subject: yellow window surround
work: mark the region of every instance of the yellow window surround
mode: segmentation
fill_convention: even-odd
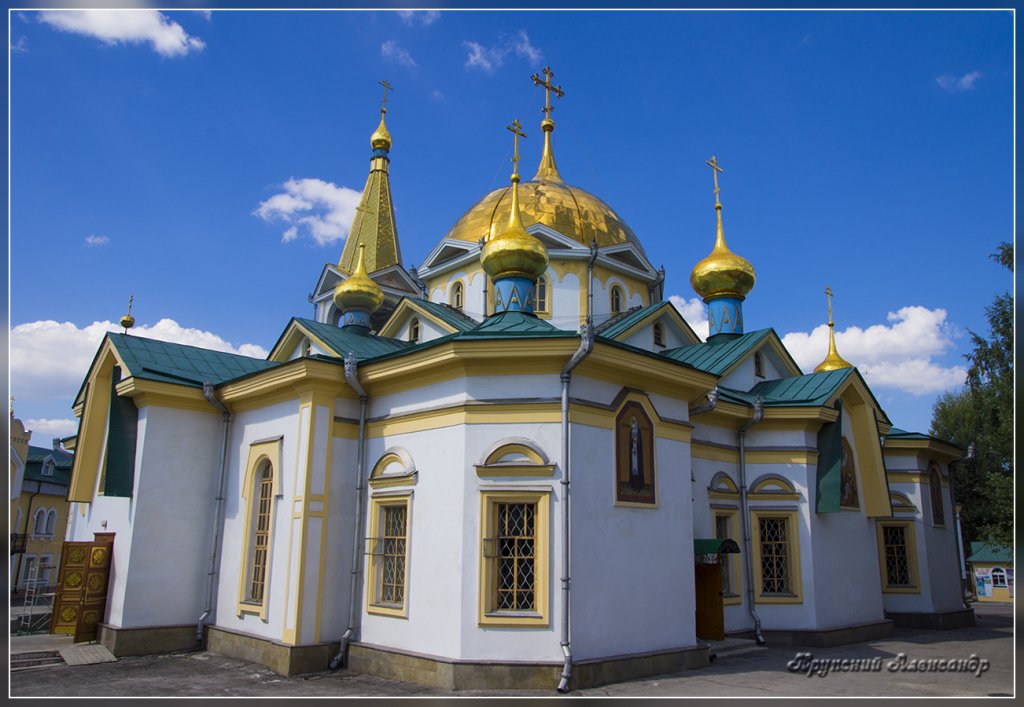
[[[916,594],[920,592],[916,544],[915,525],[914,521],[881,521],[876,521],[876,530],[882,592],[898,594]],[[890,584],[891,575],[896,575],[905,571],[908,580],[907,584]],[[901,556],[906,565],[903,569],[896,566],[890,574],[889,562],[900,563]],[[888,532],[885,529],[902,529],[901,543],[896,530]]]
[[[751,529],[754,540],[752,544],[752,563],[754,574],[755,603],[768,604],[803,604],[799,535],[799,514],[797,510],[774,510],[751,508],[750,513]],[[782,592],[764,592],[765,580],[763,558],[762,553],[766,544],[774,545],[774,555],[779,558],[784,554],[784,561],[776,563],[775,573],[783,573],[787,591]],[[777,531],[781,520],[785,536],[784,542],[778,538],[762,537],[761,519],[768,521],[776,521],[772,524]]]
[[[403,618],[408,617],[409,563],[412,490],[401,494],[395,493],[371,497],[369,527],[372,533],[367,539],[366,607],[367,613]]]
[[[729,584],[729,593],[723,593],[723,605],[738,605],[742,603],[743,592],[741,555],[737,553],[726,553],[723,558],[723,569],[728,568]],[[738,543],[743,551],[743,542],[739,525],[739,515],[738,510],[729,510],[717,508],[714,513],[717,534],[719,519],[724,519],[728,528],[728,537]]]
[[[251,443],[241,489],[244,524],[243,533],[244,543],[238,585],[236,612],[240,617],[244,614],[257,614],[261,620],[266,621],[269,605],[271,571],[269,550],[273,545],[273,537],[276,513],[276,499],[281,496],[280,485],[281,453],[282,437],[274,439]],[[262,580],[263,588],[261,601],[253,601],[250,596],[257,528],[256,523],[260,500],[261,481],[259,477],[268,465],[271,473],[268,525],[265,530],[267,551]]]
[[[550,490],[481,490],[481,519],[478,624],[482,626],[527,627],[545,627],[549,625],[549,594]],[[517,564],[513,577],[520,577],[519,564],[532,561],[532,586],[499,586],[499,562],[511,562]],[[508,603],[508,596],[520,597],[528,590],[530,608],[499,609],[499,599]],[[508,515],[502,516],[502,512],[531,509],[533,522],[510,523]],[[499,536],[510,540],[499,549]],[[505,521],[507,525],[499,529],[499,521]]]

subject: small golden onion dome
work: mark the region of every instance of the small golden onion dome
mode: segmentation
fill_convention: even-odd
[[[375,149],[383,149],[389,151],[392,145],[392,138],[386,126],[384,117],[387,109],[381,107],[381,117],[380,122],[377,128],[371,136],[371,146]]]
[[[835,338],[831,304],[832,292],[830,287],[825,289],[828,297],[829,307],[828,305],[829,317],[828,323],[829,331],[829,348],[828,353],[824,360],[814,369],[815,373],[825,372],[854,367],[853,365],[841,357],[838,353]]]
[[[721,204],[716,204],[717,218],[717,228],[716,241],[712,252],[693,268],[690,278],[691,285],[695,292],[706,301],[711,297],[730,296],[744,298],[754,286],[756,279],[755,270],[749,261],[729,250],[725,242],[721,211]]]
[[[354,271],[351,276],[338,284],[334,290],[334,300],[336,304],[343,312],[354,309],[364,310],[371,313],[377,310],[383,302],[383,293],[379,285],[368,276],[364,263],[364,253],[365,245],[360,244],[357,263]]]
[[[512,174],[512,192],[510,216],[506,228],[486,240],[481,252],[481,263],[484,270],[494,279],[502,277],[524,277],[535,280],[546,271],[548,263],[548,255],[545,247],[539,239],[527,232],[523,224],[519,206],[518,190],[519,174]]]

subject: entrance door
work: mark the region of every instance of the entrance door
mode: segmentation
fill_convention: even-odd
[[[95,640],[98,625],[104,614],[112,550],[113,538],[112,534],[96,534],[94,541],[68,542],[63,543],[58,582],[51,620],[50,633],[73,635],[75,643]]]
[[[712,564],[695,564],[696,631],[697,637],[707,640],[724,640],[725,636],[724,627],[724,612],[722,594],[723,581],[721,563]]]

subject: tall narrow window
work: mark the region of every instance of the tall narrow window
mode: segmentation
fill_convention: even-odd
[[[942,492],[941,478],[938,465],[933,462],[929,468],[929,481],[931,505],[933,525],[940,526],[945,526]]]
[[[653,326],[653,340],[654,346],[659,347],[665,347],[664,338],[664,333],[662,325],[659,323],[655,323]]]
[[[547,298],[548,296],[546,277],[538,277],[535,288],[535,293],[534,312],[548,312]]]
[[[402,506],[384,506],[381,523],[383,532],[382,541],[382,559],[380,565],[380,582],[379,603],[395,605],[403,604],[405,592],[406,528],[406,507]]]
[[[46,530],[46,512],[42,509],[38,509],[34,515],[33,535],[41,536],[45,534]]]
[[[761,378],[765,377],[762,353],[757,351],[754,355],[754,368],[755,376]]]
[[[508,492],[496,491],[483,494],[483,552],[480,623],[492,625],[548,625],[547,596],[548,497],[544,492]]]
[[[451,298],[450,303],[452,307],[460,311],[463,309],[464,299],[464,291],[462,282],[457,282],[452,286],[451,293]]]
[[[54,472],[55,465],[53,459],[47,459],[43,464],[41,472],[43,476],[52,477]]]
[[[761,594],[791,594],[789,531],[786,517],[760,517],[759,522],[759,529],[761,564]]]
[[[411,494],[396,496],[390,495],[371,498],[370,526],[372,537],[368,538],[367,550],[369,555],[369,566],[367,576],[367,609],[369,613],[397,616],[405,616],[408,596],[407,574],[408,570],[409,518]]]
[[[263,603],[269,547],[269,539],[273,493],[273,472],[270,463],[265,463],[256,480],[254,511],[252,548],[251,553],[249,586],[247,599],[254,603]]]
[[[409,326],[409,341],[413,343],[418,343],[420,339],[420,320],[415,317],[411,319]]]
[[[722,575],[722,591],[723,595],[734,595],[731,573],[731,557],[725,556],[721,559]],[[721,539],[725,539],[730,538],[731,529],[730,519],[730,515],[716,515],[716,538]]]
[[[55,528],[57,519],[57,512],[55,509],[51,509],[47,514],[46,525],[46,535],[53,536],[55,532]]]
[[[526,611],[535,609],[535,584],[536,574],[534,549],[535,545],[535,527],[536,505],[527,503],[500,503],[497,510],[496,560],[494,564],[495,608],[499,610]]]
[[[888,593],[915,593],[919,591],[917,576],[913,526],[913,522],[896,522],[888,521],[879,523],[877,527],[878,543],[878,551],[882,581],[882,591]]]
[[[622,312],[623,304],[623,293],[621,287],[616,285],[612,287],[610,295],[611,310],[612,314],[618,314]]]

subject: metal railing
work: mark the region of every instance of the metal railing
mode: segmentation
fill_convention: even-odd
[[[28,536],[27,534],[12,533],[10,535],[11,543],[10,541],[11,555],[25,553]]]

